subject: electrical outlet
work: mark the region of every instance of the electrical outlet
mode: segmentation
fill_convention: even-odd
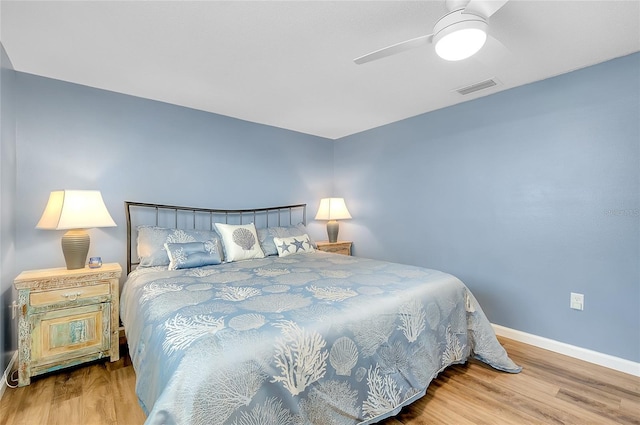
[[[570,301],[570,307],[571,309],[580,310],[584,310],[584,294],[574,293],[572,291]]]
[[[10,306],[12,314],[12,320],[15,320],[16,316],[16,312],[17,312],[19,306],[18,305],[16,301],[14,300]]]

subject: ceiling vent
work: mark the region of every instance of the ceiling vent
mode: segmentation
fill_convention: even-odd
[[[470,85],[454,90],[458,93],[462,95],[466,95],[482,90],[492,87],[496,86],[500,83],[495,79],[489,79]]]

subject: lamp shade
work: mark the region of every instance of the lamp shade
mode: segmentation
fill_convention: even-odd
[[[77,229],[83,229],[99,227],[115,227],[116,225],[109,213],[105,205],[100,191],[94,190],[64,190],[51,192],[49,199],[41,218],[36,227],[40,229],[60,230]]]
[[[350,219],[352,218],[346,206],[345,202],[343,198],[325,198],[321,199],[319,208],[315,218],[317,220],[329,220]]]

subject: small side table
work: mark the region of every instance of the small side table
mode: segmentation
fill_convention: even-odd
[[[317,249],[324,252],[328,252],[350,256],[351,252],[352,242],[350,241],[338,241],[333,243],[326,241],[317,242]]]
[[[19,386],[29,385],[31,377],[93,360],[109,357],[112,362],[119,359],[119,281],[122,271],[119,263],[111,263],[95,269],[86,267],[82,269],[70,270],[59,268],[24,271],[14,279],[14,285],[18,292],[19,314],[18,324]]]

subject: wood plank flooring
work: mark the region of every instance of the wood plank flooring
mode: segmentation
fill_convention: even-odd
[[[640,378],[584,362],[504,338],[500,338],[512,359],[524,368],[520,374],[509,374],[496,371],[476,360],[449,368],[433,381],[424,397],[401,411],[399,415],[381,422],[382,425],[415,425],[438,424],[454,425],[551,424],[640,424]],[[100,362],[32,379],[32,384],[26,387],[6,390],[0,404],[0,425],[29,424],[136,425],[144,423],[145,416],[139,406],[135,394],[135,374],[125,347],[120,361],[114,363]]]

